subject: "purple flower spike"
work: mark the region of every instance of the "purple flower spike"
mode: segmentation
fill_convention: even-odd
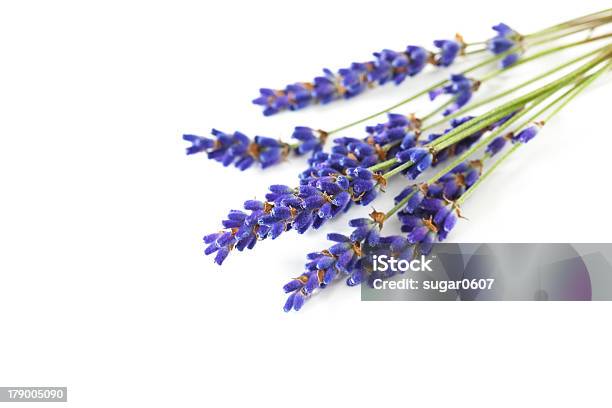
[[[260,88],[260,96],[252,101],[253,103],[264,107],[263,115],[269,116],[286,109],[295,110],[305,107],[309,103],[312,98],[312,94],[313,86],[308,83],[298,83],[289,85],[283,90],[274,90],[266,88]]]
[[[334,72],[328,69],[323,69],[323,75],[315,77],[312,82],[302,82],[289,85],[283,89],[276,90],[265,88],[260,88],[260,95],[251,102],[264,108],[264,115],[269,116],[285,110],[298,110],[310,105],[319,103],[324,104],[340,99],[347,99],[359,95],[365,90],[375,85],[381,85],[391,82],[398,84],[402,83],[407,77],[415,76],[423,70],[428,63],[438,66],[445,67],[451,65],[462,51],[465,46],[459,35],[455,40],[436,40],[434,45],[439,49],[438,53],[431,53],[422,47],[411,45],[402,51],[395,51],[387,49],[373,53],[374,59],[366,62],[353,63],[348,67],[340,69]]]
[[[408,77],[414,76],[421,72],[429,62],[433,66],[447,67],[453,64],[459,55],[463,55],[467,45],[459,34],[453,39],[443,39],[434,41],[437,52],[431,52],[420,46],[408,45],[405,50],[397,51],[386,49],[373,53],[374,59],[364,62],[355,62],[334,72],[328,69],[323,69],[323,75],[315,77],[311,82],[297,82],[277,90],[261,87],[259,96],[252,101],[254,104],[262,106],[264,115],[269,116],[285,110],[297,110],[318,103],[324,104],[337,100],[355,97],[375,85],[381,85],[391,82],[399,85]],[[520,44],[522,36],[505,24],[501,23],[493,27],[496,32],[495,36],[486,42],[487,49],[497,55],[503,53]],[[506,56],[501,62],[502,67],[507,67],[518,61],[519,53]]]
[[[442,193],[441,197],[452,201],[456,200],[469,188],[477,181],[481,174],[483,165],[481,161],[476,160],[469,162],[465,162],[457,166],[450,172],[443,176],[438,180],[437,184],[442,186]],[[438,193],[435,189],[433,193]]]
[[[294,150],[296,154],[301,155],[310,152],[316,152],[321,150],[323,145],[326,141],[328,136],[327,132],[320,130],[316,130],[308,127],[298,126],[294,130],[292,137],[300,142]]]
[[[454,61],[459,54],[465,49],[466,45],[460,35],[457,35],[455,40],[435,40],[434,45],[440,50],[438,54],[435,58],[435,65],[446,67],[450,66]]]
[[[265,201],[249,200],[245,202],[244,207],[248,212],[231,210],[222,226],[230,230],[205,237],[205,242],[209,245],[205,252],[211,254],[223,248],[224,254],[220,262],[224,260],[228,252],[235,248],[240,251],[253,248],[257,241],[276,238],[286,231],[293,229],[302,234],[311,228],[319,228],[328,220],[346,211],[352,203],[367,205],[376,197],[381,177],[364,167],[359,167],[359,158],[367,158],[371,152],[368,145],[355,142],[351,139],[348,144],[349,152],[354,159],[349,160],[348,164],[356,163],[358,167],[342,167],[340,158],[333,164],[326,160],[326,166],[305,175],[299,188],[292,188],[282,185],[271,185]],[[331,239],[339,239],[336,235]]]

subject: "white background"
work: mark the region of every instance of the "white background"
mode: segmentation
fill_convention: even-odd
[[[331,1],[288,2],[18,2],[4,2],[0,7],[0,326],[0,386],[68,386],[71,407],[145,406],[451,406],[609,406],[610,303],[455,303],[417,302],[360,303],[359,290],[338,284],[310,300],[300,313],[283,314],[282,284],[301,272],[305,253],[323,247],[327,230],[347,231],[347,216],[303,237],[291,232],[248,253],[233,254],[221,268],[202,255],[201,235],[216,230],[225,213],[249,198],[262,197],[268,183],[294,183],[305,162],[297,160],[263,172],[255,169],[242,173],[197,156],[185,157],[181,133],[207,134],[211,128],[287,138],[295,124],[329,129],[391,104],[452,71],[424,74],[397,87],[389,85],[352,100],[264,119],[251,101],[260,86],[279,87],[291,81],[311,79],[322,67],[338,68],[384,47],[399,49],[410,43],[426,45],[459,32],[473,42],[491,36],[490,25],[503,21],[524,33],[607,7],[606,1],[575,2]],[[534,140],[484,184],[463,209],[467,217],[450,236],[454,242],[604,242],[610,240],[609,189],[609,79],[604,79],[568,107]],[[488,93],[554,65],[554,57],[507,74],[482,91]],[[383,211],[402,182],[374,204]],[[424,112],[429,105],[424,100],[403,111]],[[359,207],[351,216],[363,215],[371,209]],[[345,134],[361,136],[360,127]]]

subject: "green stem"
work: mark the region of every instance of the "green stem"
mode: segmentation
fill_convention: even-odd
[[[454,113],[446,116],[442,119],[421,129],[422,132],[429,130],[447,122],[452,119],[462,115],[479,107],[499,99],[535,82],[560,70],[606,49],[611,44],[608,44],[593,51],[587,53],[531,79],[508,90],[490,97],[484,100],[470,104]],[[481,82],[489,80],[495,76],[508,70],[525,63],[555,52],[579,45],[609,37],[611,34],[609,34],[556,47],[551,48],[537,53],[532,56],[521,60],[509,68],[494,71],[482,79]],[[402,141],[394,141],[383,146],[383,151],[388,151]],[[433,114],[428,114],[425,118],[429,119]],[[437,113],[440,109],[437,109],[433,112]],[[426,122],[423,118],[422,122]]]
[[[441,143],[434,144],[438,139],[425,146],[435,148],[436,151],[440,151],[446,148],[483,129],[502,119],[513,112],[523,107],[528,102],[524,102],[508,106],[505,110],[501,110],[494,115],[476,123],[475,125],[466,128],[462,131],[455,134],[450,137],[446,137]],[[447,135],[453,132],[451,130]]]
[[[581,84],[579,86],[576,90],[573,95],[571,95],[556,108],[547,116],[542,121],[547,122],[555,115],[572,100],[584,89],[594,81],[612,66],[612,61],[607,63],[604,67],[597,72],[591,75]]]
[[[513,117],[484,140],[464,153],[442,170],[425,182],[430,185],[435,182],[454,168],[475,152],[488,143],[519,119],[537,106],[555,92],[551,92],[535,100],[531,106]],[[385,215],[385,219],[389,218],[406,205],[409,200],[415,193],[415,188],[410,194],[400,201],[390,210]],[[555,100],[530,118],[526,123],[530,123],[533,119],[576,90],[576,88],[573,88]],[[502,157],[482,176],[479,179],[472,187],[473,187],[486,177],[501,161],[505,160],[505,157]],[[582,82],[577,86],[582,86],[584,82],[588,82],[585,87],[596,78],[594,73],[588,80]],[[507,157],[519,147],[516,144],[509,152],[504,155]],[[457,206],[463,202],[461,198],[465,197],[472,188],[470,188],[457,202]],[[563,107],[574,96],[570,96],[563,104]]]
[[[493,123],[490,118],[499,116],[501,112],[505,112],[512,108],[517,108],[545,93],[554,89],[559,89],[572,82],[578,77],[610,57],[611,53],[608,51],[597,57],[575,70],[556,80],[542,87],[497,107],[484,114],[474,118],[448,132],[447,134],[440,138],[435,140],[427,146],[439,149],[450,145],[446,142],[451,139],[455,142],[460,140],[460,138],[465,137],[474,132],[483,128],[489,124]]]
[[[427,181],[426,184],[431,184],[450,171],[472,154],[484,146],[489,144],[492,140],[504,132],[508,128],[547,99],[557,91],[551,91],[533,101],[530,106],[515,115],[492,133],[470,149],[459,156],[450,164]],[[584,79],[578,81],[576,86],[554,100],[518,126],[517,129],[523,128],[548,109],[575,91],[576,87],[584,81]]]
[[[612,8],[607,9],[592,13],[579,17],[569,20],[563,22],[546,28],[535,32],[525,36],[525,38],[531,38],[535,37],[552,32],[560,30],[590,21],[598,19],[604,17],[608,15],[612,15]]]
[[[507,71],[513,68],[520,66],[533,60],[538,59],[544,56],[578,46],[612,37],[612,33],[607,33],[596,36],[560,45],[545,49],[534,54],[521,59],[514,64],[509,67],[501,70],[503,71]]]
[[[454,161],[425,182],[427,184],[431,184],[437,181],[441,177],[448,173],[472,154],[487,144],[515,122],[523,116],[533,109],[551,95],[550,93],[535,100],[531,106],[515,115],[514,117],[507,121],[489,136],[456,158]],[[410,198],[417,190],[413,190],[410,194],[399,202],[390,210],[385,214],[385,219],[388,219],[404,206],[408,202]]]
[[[372,166],[367,169],[373,172],[386,169],[386,168],[390,167],[396,163],[398,161],[394,158],[392,158]]]
[[[503,110],[498,110],[495,115],[493,115],[466,128],[449,138],[444,137],[454,132],[454,129],[452,130],[441,138],[435,140],[431,143],[424,146],[424,148],[434,148],[438,151],[457,143],[467,137],[483,129],[524,106],[525,103],[510,105]],[[383,176],[387,180],[392,177],[413,165],[413,162],[405,162],[399,166],[385,173]],[[370,168],[371,171],[379,171],[397,164],[397,160],[395,157]],[[434,146],[434,142],[440,139],[444,139],[442,143]],[[459,129],[462,125],[455,129]]]
[[[514,87],[485,99],[471,104],[444,118],[443,119],[432,124],[422,130],[427,130],[445,123],[449,120],[463,115],[467,112],[494,101],[517,91],[529,85],[555,73],[573,64],[605,50],[605,49],[611,45],[607,45],[600,48],[582,55],[526,81]],[[493,72],[503,72],[503,70]]]
[[[572,100],[592,83],[612,66],[612,61],[601,68],[595,73],[583,80],[568,92],[556,99],[532,117],[535,118],[559,102],[563,101],[542,121],[547,122],[562,109]],[[456,204],[459,205],[463,204],[467,199],[484,180],[494,171],[496,167],[504,161],[520,147],[524,143],[518,143],[514,146],[497,161],[492,165],[490,169],[481,176],[457,201]]]
[[[532,104],[515,115],[498,128],[487,137],[482,140],[477,144],[459,156],[450,164],[430,178],[426,183],[430,184],[436,181],[441,177],[448,173],[472,154],[491,142],[495,138],[503,133],[507,129],[550,96],[552,94],[548,93],[533,101]]]
[[[563,31],[553,36],[544,38],[534,42],[530,43],[526,41],[527,46],[534,46],[539,45],[543,43],[549,42],[568,36],[579,33],[585,31],[594,29],[612,22],[612,17],[606,17],[605,19],[597,20],[594,22],[590,22],[585,24],[572,27],[567,31]]]
[[[479,49],[467,51],[460,55],[464,56],[473,55],[481,53],[487,51],[487,49],[486,47]]]
[[[426,182],[429,184],[434,182],[464,160],[470,155],[491,141],[519,119],[532,110],[555,92],[562,88],[563,84],[567,85],[567,79],[572,78],[575,80],[582,74],[605,59],[610,53],[603,55],[560,79],[542,88],[548,90],[545,92],[540,92],[538,96],[532,99],[529,107],[518,113],[512,118],[505,123],[488,137],[460,156],[450,165]],[[579,93],[610,67],[612,62],[609,62],[595,74],[590,75],[589,77],[578,82],[576,86],[546,106],[524,123],[528,123],[534,118],[538,116],[560,101],[566,98],[564,102],[549,115],[544,121],[547,121]],[[469,188],[457,202],[458,205],[464,202],[477,186],[493,172],[495,168],[510,156],[521,144],[519,143],[514,146],[496,162],[490,168],[472,187]],[[385,214],[385,219],[388,219],[405,206],[405,205],[416,191],[415,189]],[[371,167],[370,170],[374,171],[386,168],[396,163],[396,159],[391,159]],[[401,171],[400,167],[392,170],[385,174],[385,178],[389,178]],[[580,59],[584,58],[602,50],[603,49],[584,55]],[[413,164],[408,162],[403,164],[408,167]],[[558,88],[551,86],[556,83],[558,84]],[[524,99],[528,94],[518,99]],[[535,91],[529,94],[537,94]],[[579,59],[572,62],[577,62]],[[566,66],[570,64],[563,64]]]
[[[392,177],[406,169],[407,169],[413,165],[414,163],[410,161],[408,161],[393,169],[385,173],[384,173],[383,177],[387,180]],[[395,164],[397,163],[397,159],[392,159],[395,161],[391,164]]]

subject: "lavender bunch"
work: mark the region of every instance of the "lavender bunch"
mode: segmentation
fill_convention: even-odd
[[[258,162],[264,168],[280,162],[292,153],[297,155],[312,152],[307,169],[299,174],[299,186],[271,185],[264,200],[246,200],[242,210],[231,210],[222,222],[223,230],[204,236],[205,254],[214,256],[215,263],[222,264],[232,250],[252,249],[259,240],[275,239],[290,229],[304,233],[349,210],[352,205],[369,205],[383,192],[391,177],[400,174],[415,180],[427,169],[454,158],[453,162],[427,181],[410,185],[395,198],[395,206],[385,214],[374,210],[368,218],[352,219],[349,224],[353,230],[349,235],[334,233],[328,235],[331,245],[323,251],[310,253],[303,273],[286,284],[283,289],[289,295],[284,307],[285,311],[301,309],[308,297],[344,276],[347,284],[352,286],[390,277],[373,269],[370,260],[373,255],[387,254],[406,259],[430,253],[435,242],[446,240],[460,218],[463,203],[503,160],[537,135],[540,128],[574,96],[612,65],[610,44],[561,65],[518,86],[465,108],[482,81],[486,81],[505,69],[563,49],[608,37],[612,34],[594,37],[546,50],[517,62],[526,43],[539,39],[535,44],[601,25],[612,20],[612,14],[607,12],[591,19],[578,19],[570,24],[523,36],[503,24],[494,27],[497,36],[481,44],[496,56],[485,63],[501,60],[502,68],[476,80],[464,75],[485,64],[480,64],[404,100],[396,107],[427,94],[433,100],[446,94],[449,98],[446,103],[421,119],[411,115],[389,114],[386,122],[367,127],[365,138],[342,137],[335,140],[329,152],[322,151],[322,144],[329,135],[388,112],[391,108],[329,132],[300,127],[294,129],[294,144],[257,136],[253,140],[238,132],[228,134],[213,130],[215,140],[187,134],[183,138],[191,143],[187,154],[202,152],[226,166],[232,163],[243,170]],[[372,83],[400,82],[412,74],[408,67],[424,49],[413,47],[402,54],[386,50],[375,55],[377,60],[351,66],[336,75],[327,70],[325,78],[311,84],[297,84],[284,91],[266,90],[258,102],[271,114],[284,109],[297,109],[315,102],[325,103],[339,98],[357,95]],[[504,96],[592,55],[594,59],[560,78],[477,116],[461,117],[466,111]],[[520,132],[501,134],[504,130],[556,92],[569,86],[573,88],[545,108],[561,103],[546,119],[534,121],[536,115],[517,128]],[[450,65],[465,48],[465,43],[443,40],[435,43],[440,50],[437,54],[425,52],[427,61],[439,66]],[[401,226],[401,235],[381,236],[382,227],[395,215]],[[444,109],[445,120],[422,128],[423,122]],[[450,127],[439,133],[432,133],[427,130],[449,120]],[[482,147],[484,156],[474,161],[467,157]],[[494,157],[498,160],[483,174],[484,163]],[[497,156],[510,144],[510,150],[501,157]],[[598,73],[587,75],[589,71],[598,67]]]
[[[374,127],[382,132],[378,134],[383,141],[393,140],[386,146],[397,151],[393,158],[383,161],[387,150],[379,146],[372,146],[375,138],[369,134],[365,141],[349,138],[337,139],[337,150],[328,156],[314,156],[311,165],[316,166],[302,175],[302,185],[294,189],[287,186],[272,186],[265,202],[246,202],[245,207],[251,214],[233,210],[223,222],[224,227],[230,229],[206,236],[204,240],[207,245],[206,254],[216,253],[215,262],[221,264],[233,248],[240,250],[253,247],[258,239],[275,238],[292,228],[302,233],[312,227],[317,228],[330,219],[345,211],[352,202],[364,205],[371,203],[380,188],[386,185],[388,178],[400,173],[405,173],[411,178],[415,178],[432,164],[436,154],[470,137],[477,141],[477,133],[485,129],[490,131],[501,124],[507,125],[511,117],[526,104],[572,82],[608,57],[609,50],[574,71],[538,89],[496,108],[481,116],[458,122],[442,136],[434,138],[427,144],[417,144],[417,132],[400,132],[397,136],[392,132],[395,128],[390,124]],[[400,117],[392,116],[389,121],[397,121],[408,130],[411,123],[407,117],[402,121]],[[383,175],[378,170],[387,170]]]

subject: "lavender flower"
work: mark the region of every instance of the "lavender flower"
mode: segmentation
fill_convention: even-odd
[[[321,150],[323,145],[327,141],[328,133],[322,130],[317,130],[307,127],[299,126],[294,128],[292,138],[299,141],[298,145],[294,149],[296,154],[301,155],[310,152],[316,152]]]
[[[415,246],[407,241],[406,237],[397,235],[383,237],[378,234],[383,225],[378,220],[361,218],[352,220],[348,224],[356,229],[348,236],[336,233],[328,234],[328,240],[332,241],[332,245],[328,249],[308,254],[304,272],[284,285],[283,290],[289,294],[283,309],[287,312],[293,310],[297,311],[301,309],[307,298],[311,296],[314,291],[323,289],[342,276],[346,277],[345,283],[349,286],[355,286],[365,282],[371,285],[375,278],[389,278],[394,273],[390,269],[386,272],[375,271],[371,262],[373,255],[387,255],[402,259],[413,259]],[[384,215],[375,211],[370,215],[379,218]]]
[[[285,292],[290,294],[284,306],[285,311],[300,310],[306,298],[310,296],[316,289],[322,289],[341,276],[346,276],[346,282],[350,287],[360,284],[368,268],[368,254],[382,243],[379,234],[384,218],[384,214],[374,211],[370,215],[370,219],[365,218],[353,219],[348,223],[354,229],[350,236],[334,233],[328,234],[328,239],[334,244],[325,250],[308,254],[304,273],[288,282],[283,288]]]
[[[507,25],[503,23],[499,23],[491,28],[498,33],[495,36],[487,41],[487,47],[492,53],[497,55],[503,53],[507,51],[519,43],[522,38],[519,33],[514,30]]]
[[[543,125],[543,122],[537,122],[533,125],[528,127],[519,132],[518,134],[512,137],[512,143],[527,143],[536,136]]]
[[[423,147],[412,147],[401,151],[396,154],[396,158],[399,163],[404,163],[409,161],[414,164],[407,169],[408,176],[412,179],[414,179],[424,171],[432,164],[434,156],[432,151]]]
[[[233,164],[242,171],[258,162],[264,169],[285,160],[291,152],[298,155],[313,151],[320,151],[327,137],[327,132],[303,127],[296,127],[292,136],[298,143],[292,145],[270,137],[256,136],[252,141],[248,136],[236,131],[232,135],[213,129],[211,133],[217,139],[212,139],[189,134],[183,135],[183,139],[193,144],[187,148],[187,155],[203,152],[207,153],[208,158],[219,162],[226,166]]]
[[[387,113],[387,122],[379,124],[372,126],[366,126],[365,130],[369,134],[373,136],[379,134],[383,132],[391,129],[398,128],[409,127],[414,130],[420,127],[420,123],[417,118],[413,115],[407,115],[392,113]]]
[[[520,57],[520,53],[512,53],[507,55],[500,61],[501,68],[506,68],[514,64],[518,61]]]
[[[429,253],[435,241],[443,241],[454,227],[457,219],[460,215],[458,207],[453,204],[463,193],[477,181],[482,171],[482,161],[473,161],[462,163],[431,185],[412,186],[406,189],[396,197],[396,204],[409,194],[414,194],[404,208],[398,214],[402,226],[401,231],[406,233],[408,242],[417,245],[419,252],[425,255]]]
[[[460,155],[467,150],[482,137],[483,134],[500,126],[512,117],[516,113],[514,112],[487,127],[477,131],[454,144],[439,151],[428,147],[432,142],[475,117],[467,116],[460,118],[455,118],[450,121],[450,127],[440,134],[435,133],[429,134],[426,141],[417,141],[414,133],[407,133],[404,138],[400,147],[401,150],[395,156],[399,163],[411,162],[415,164],[403,172],[411,179],[415,179],[424,171],[431,166],[435,166],[451,157]]]
[[[509,133],[495,138],[489,143],[485,149],[485,153],[490,157],[492,157],[495,155],[505,147],[508,141],[512,139],[514,133]]]
[[[448,67],[453,63],[455,59],[460,53],[464,51],[466,45],[463,41],[463,39],[460,35],[456,35],[456,40],[435,40],[434,45],[440,50],[438,54],[434,56],[434,64],[438,66]]]
[[[369,72],[368,77],[369,82],[375,82],[382,85],[389,81],[399,84],[408,76],[413,76],[421,72],[427,63],[428,53],[424,48],[417,46],[409,45],[404,52],[398,52],[386,49],[378,53],[374,53],[376,59],[373,65],[374,69]]]
[[[367,205],[376,197],[378,184],[382,178],[363,167],[347,168],[345,176],[330,167],[321,170],[318,174],[302,180],[302,185],[296,189],[281,185],[272,185],[265,202],[252,200],[245,202],[244,208],[251,213],[235,210],[231,211],[223,222],[224,227],[230,229],[213,238],[205,238],[205,242],[210,245],[205,252],[211,254],[221,250],[223,255],[214,259],[219,263],[225,259],[226,253],[235,248],[240,251],[253,248],[257,241],[268,238],[275,239],[284,232],[293,229],[302,234],[310,228],[318,228],[328,220],[347,210],[352,203]],[[223,237],[220,241],[216,238]]]
[[[450,78],[450,84],[433,90],[429,92],[429,96],[432,101],[442,94],[452,95],[453,101],[449,107],[444,110],[443,115],[448,115],[455,112],[468,103],[472,96],[473,92],[477,91],[480,85],[479,81],[470,79],[461,74],[453,74]]]
[[[438,66],[450,66],[466,46],[459,35],[456,40],[437,40],[433,43],[439,50],[438,54],[429,52],[423,47],[411,45],[402,51],[395,51],[387,49],[374,53],[374,60],[358,63],[352,63],[349,67],[340,69],[335,73],[328,69],[323,69],[323,75],[317,77],[311,82],[294,83],[281,90],[275,90],[267,88],[260,88],[260,94],[252,103],[262,106],[264,115],[269,116],[284,110],[297,110],[316,103],[326,103],[343,98],[350,98],[360,94],[366,89],[376,84],[381,85],[390,82],[400,84],[408,77],[416,75],[422,71],[428,62]]]
[[[516,46],[520,46],[523,37],[517,32],[505,24],[500,22],[499,24],[492,27],[497,33],[497,35],[487,41],[487,47],[492,53],[497,55],[505,52]],[[502,68],[506,68],[517,62],[520,57],[519,51],[507,55],[501,60],[500,64]]]
[[[316,103],[328,103],[338,99],[355,97],[374,85],[382,85],[389,82],[399,84],[409,77],[418,74],[429,63],[435,66],[446,67],[452,65],[458,56],[463,54],[467,45],[458,33],[454,39],[435,40],[434,45],[439,51],[431,52],[422,47],[411,45],[401,52],[387,49],[373,53],[374,59],[366,62],[353,63],[348,67],[340,69],[336,73],[324,68],[322,76],[315,77],[312,82],[298,82],[277,90],[261,87],[259,96],[253,100],[254,104],[262,106],[264,115],[269,116],[284,110],[297,110]],[[497,55],[505,52],[521,43],[523,36],[503,23],[493,26],[496,35],[486,42],[489,51]],[[504,56],[500,65],[505,68],[515,63],[521,55],[517,52]]]
[[[204,237],[204,243],[208,245],[204,251],[205,255],[216,253],[214,260],[217,264],[221,265],[222,263],[228,255],[230,250],[233,248],[233,242],[234,240],[232,232],[227,231],[225,232],[221,232],[208,235]]]
[[[401,148],[403,149],[411,147],[415,145],[420,133],[421,121],[412,114],[408,116],[399,114],[389,113],[387,122],[373,126],[367,126],[366,131],[370,136],[366,139],[372,144],[380,146],[396,143],[401,141]],[[379,149],[380,155],[389,156],[388,152],[383,152]]]
[[[265,88],[260,88],[260,96],[252,101],[255,104],[264,106],[264,115],[269,116],[286,109],[295,110],[302,108],[308,105],[313,97],[314,84],[306,83],[296,83],[288,86],[283,90],[276,90]]]
[[[453,145],[441,150],[436,153],[432,166],[435,166],[444,161],[450,157],[459,155],[470,148],[474,143],[478,141],[485,132],[494,128],[492,125],[491,127],[482,129],[465,138]],[[433,133],[428,136],[429,143],[435,140],[451,131],[453,129],[474,118],[473,116],[466,116],[461,118],[455,118],[450,121],[451,127],[447,128],[443,133],[439,134]]]

